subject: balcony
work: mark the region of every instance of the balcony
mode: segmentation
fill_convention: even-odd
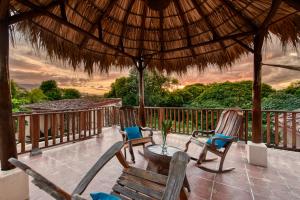
[[[114,107],[107,107],[95,110],[31,114],[15,116],[16,124],[16,135],[19,140],[18,149],[20,159],[67,191],[71,192],[82,177],[94,163],[113,143],[122,139],[117,127],[119,114],[118,109]],[[254,166],[247,163],[245,152],[245,142],[251,138],[251,113],[244,109],[245,119],[243,129],[240,133],[240,141],[233,145],[225,161],[225,167],[236,167],[234,171],[224,174],[214,174],[206,172],[196,167],[193,160],[188,165],[187,174],[191,187],[190,199],[297,199],[300,194],[300,158],[298,154],[299,147],[297,141],[297,125],[296,121],[297,113],[291,113],[280,111],[264,111],[265,121],[265,142],[270,148],[268,152],[269,166],[265,168]],[[199,129],[209,129],[215,126],[221,110],[204,110],[181,108],[146,108],[147,125],[155,129],[155,142],[160,143],[159,130],[163,119],[173,119],[173,134],[168,136],[168,144],[183,149],[192,130]],[[97,191],[109,192],[123,169],[116,159],[113,159],[95,178],[83,195],[87,197],[90,192]],[[30,199],[51,199],[48,195],[30,184]],[[147,160],[136,152],[143,149],[138,147],[134,149],[136,157],[136,166],[146,168]],[[197,157],[201,149],[192,145],[188,153],[193,156]],[[39,149],[44,149],[42,155],[30,156],[29,152],[35,151]],[[218,161],[205,164],[210,167],[216,167]],[[291,137],[289,137],[290,121],[292,126]],[[43,130],[48,130],[48,136],[43,135]],[[282,149],[287,149],[295,151],[287,151]],[[289,122],[289,116],[292,117]]]
[[[225,162],[225,166],[235,167],[235,170],[226,174],[217,175],[206,172],[194,166],[195,162],[191,160],[187,170],[187,174],[192,191],[188,199],[241,199],[245,200],[250,199],[297,199],[300,194],[300,158],[297,152],[272,149],[269,150],[269,168],[258,167],[247,164],[245,156],[245,146],[243,142],[239,142],[233,145]],[[67,191],[71,192],[82,177],[111,144],[122,139],[116,128],[103,128],[101,135],[91,137],[91,139],[63,145],[48,149],[45,149],[41,155],[31,157],[27,154],[20,155],[20,159],[60,186]],[[83,195],[87,197],[90,192],[95,191],[100,191],[109,192],[117,179],[121,172],[122,168],[117,159],[113,159],[100,172],[92,182]],[[172,134],[168,136],[168,141],[169,145],[177,146],[183,148],[185,143],[188,139],[187,135]],[[30,184],[30,195],[32,200],[47,199],[51,199],[48,195],[34,186]],[[143,150],[139,148],[135,148],[136,157],[136,166],[143,168],[147,166],[147,161],[143,157],[138,154],[137,150]],[[196,156],[200,149],[192,145],[189,154]],[[160,137],[155,133],[155,140],[159,143]],[[212,162],[209,167],[217,166],[217,162]]]

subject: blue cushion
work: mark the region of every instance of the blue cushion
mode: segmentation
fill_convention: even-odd
[[[213,137],[214,138],[221,138],[228,139],[232,139],[232,137],[231,136],[227,136],[222,134],[216,134],[212,137],[210,138],[205,142],[210,145],[212,144]],[[215,144],[213,145],[215,145],[217,149],[223,148],[228,142],[221,140],[215,140]]]
[[[92,192],[94,193],[90,193],[90,197],[91,196],[93,200],[121,200],[121,199],[113,195],[108,194],[100,192]]]
[[[133,127],[129,127],[125,128],[125,131],[127,135],[128,140],[136,139],[141,138],[142,138],[142,133],[141,135],[140,128],[137,126],[131,126]]]

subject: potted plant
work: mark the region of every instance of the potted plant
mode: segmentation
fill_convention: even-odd
[[[172,125],[172,121],[170,120],[164,120],[162,123],[162,132],[161,130],[162,138],[162,153],[167,153],[167,144],[166,139],[167,141],[167,135],[170,133]]]

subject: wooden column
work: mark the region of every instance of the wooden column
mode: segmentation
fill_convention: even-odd
[[[0,150],[1,170],[8,170],[14,168],[7,160],[11,157],[17,157],[16,144],[15,140],[15,136],[13,128],[12,110],[11,97],[10,87],[9,68],[9,26],[7,21],[9,14],[9,0],[1,0],[0,3]]]
[[[280,5],[282,0],[272,0],[272,4],[268,14],[254,37],[254,61],[253,82],[252,113],[252,142],[255,143],[261,143],[262,141],[262,123],[261,102],[261,92],[262,70],[262,49],[264,41],[264,39],[268,31],[268,27],[271,22],[272,19]]]
[[[261,135],[262,127],[262,123],[261,102],[261,84],[262,78],[261,80],[262,66],[262,49],[264,38],[264,34],[257,34],[254,38],[254,57],[253,84],[253,88],[252,104],[253,102],[252,111],[252,118],[253,116],[252,125],[252,142],[257,143],[261,143],[262,141],[262,133]]]
[[[144,61],[141,59],[139,59],[136,63],[137,69],[139,73],[139,117],[140,125],[144,127],[146,124],[145,117],[145,113],[144,96],[144,68],[145,70]]]

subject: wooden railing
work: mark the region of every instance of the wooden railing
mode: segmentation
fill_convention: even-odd
[[[37,151],[40,149],[70,142],[74,142],[87,139],[93,136],[101,134],[102,130],[102,127],[109,127],[116,123],[116,118],[114,113],[116,109],[113,107],[104,107],[102,108],[87,110],[48,112],[31,113],[19,114],[14,114],[15,133],[17,142],[17,150],[19,154],[29,152]]]
[[[163,120],[172,120],[173,122],[172,132],[180,134],[190,134],[195,130],[213,130],[216,126],[221,113],[224,109],[208,109],[188,108],[166,107],[146,107],[145,113],[146,117],[146,125],[156,130],[161,130],[161,125]],[[289,150],[300,151],[300,112],[283,111],[273,110],[262,111],[263,120],[262,127],[263,128],[262,132],[263,142],[269,147],[279,148]],[[246,141],[251,140],[252,132],[252,117],[251,110],[243,109],[244,118],[242,128],[239,134],[239,140]],[[116,115],[114,119],[119,118]],[[118,114],[118,111],[114,112]]]
[[[104,107],[99,109],[56,112],[33,113],[27,114],[14,114],[18,153],[32,152],[33,151],[69,142],[74,142],[90,138],[95,135],[99,135],[102,131],[102,127],[110,127],[119,123],[119,107]],[[165,107],[146,107],[145,113],[146,117],[146,125],[156,130],[160,130],[162,125],[163,120],[173,120],[172,132],[179,134],[190,134],[195,130],[213,130],[216,126],[223,109],[209,109],[187,108]],[[263,141],[269,147],[277,148],[296,151],[300,151],[300,112],[295,112],[271,110],[267,111],[262,111],[263,117],[263,129],[262,133]],[[239,139],[246,142],[251,140],[252,121],[251,110],[243,110],[244,118],[242,128],[239,133]]]

